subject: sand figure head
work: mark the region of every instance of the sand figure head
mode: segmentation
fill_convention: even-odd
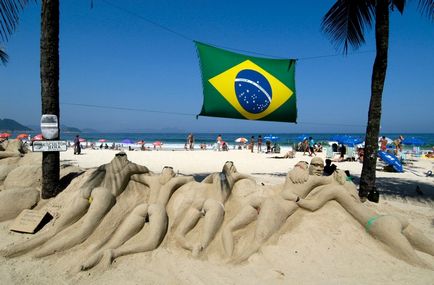
[[[323,175],[324,166],[324,162],[322,158],[318,157],[313,157],[310,163],[309,169],[309,173],[310,175],[321,176]]]
[[[164,185],[165,184],[171,179],[176,176],[176,174],[173,169],[173,167],[169,166],[164,166],[161,172],[161,174],[159,180],[160,184]]]
[[[223,167],[222,172],[223,173],[226,175],[230,175],[237,172],[237,170],[232,161],[226,161],[226,162]]]

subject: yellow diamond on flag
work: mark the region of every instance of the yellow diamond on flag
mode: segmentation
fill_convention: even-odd
[[[274,112],[286,102],[293,95],[293,91],[275,77],[250,60],[246,60],[240,63],[212,78],[208,80],[228,102],[241,114],[247,119],[254,120],[260,119]]]

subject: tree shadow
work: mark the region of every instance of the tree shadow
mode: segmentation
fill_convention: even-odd
[[[425,204],[434,205],[434,184],[423,181],[417,181],[410,179],[391,177],[377,177],[376,180],[377,189],[380,193],[381,197],[386,199],[402,199],[404,203],[407,202],[419,202]],[[353,182],[357,185],[361,184],[360,183],[360,176],[354,176]]]

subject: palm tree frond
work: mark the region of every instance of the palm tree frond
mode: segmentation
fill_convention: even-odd
[[[434,19],[434,0],[419,0],[418,7],[418,8],[422,15],[426,15],[432,22]]]
[[[9,37],[15,30],[18,23],[19,18],[19,14],[27,4],[28,4],[29,0],[0,0],[0,37],[3,41],[7,41]]]
[[[393,10],[395,8],[402,14],[403,14],[404,8],[406,4],[406,0],[392,0],[391,3],[391,9]]]
[[[8,56],[4,50],[4,49],[0,47],[0,61],[5,65],[7,64],[8,60]]]
[[[339,49],[343,48],[343,52],[347,54],[349,46],[351,46],[355,49],[359,47],[365,42],[364,33],[365,29],[372,27],[373,20],[375,12],[375,8],[371,1],[361,0],[338,0],[330,9],[324,17],[323,19],[321,28],[325,34],[329,36],[332,42],[334,42],[337,48]]]

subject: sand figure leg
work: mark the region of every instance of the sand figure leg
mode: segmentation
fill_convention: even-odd
[[[0,255],[7,257],[12,257],[22,255],[44,243],[71,224],[72,224],[81,218],[86,212],[89,207],[89,202],[79,194],[65,211],[55,222],[54,226],[50,229],[46,231],[39,234],[33,238],[29,240],[23,242],[16,245],[6,247],[0,251]]]
[[[85,263],[80,266],[80,270],[86,270],[91,268],[95,266],[101,259],[103,255],[105,249],[113,249],[118,247],[125,243],[129,239],[140,231],[143,227],[146,221],[146,217],[148,216],[148,204],[141,204],[136,207],[133,210],[122,223],[118,229],[115,232],[113,236],[105,246],[104,246],[89,258],[87,259]]]
[[[369,232],[376,238],[383,242],[386,246],[390,248],[390,252],[394,255],[408,263],[419,266],[427,268],[432,268],[422,260],[417,254],[410,243],[405,236],[401,234],[402,226],[401,222],[393,216],[382,216],[375,221],[370,228]]]
[[[237,259],[235,259],[236,262],[240,262],[245,260],[253,254],[258,251],[261,246],[275,233],[280,229],[287,219],[298,207],[294,202],[281,199],[277,198],[271,198],[266,200],[265,200],[262,206],[260,214],[258,218],[253,240]]]
[[[434,256],[434,242],[427,237],[419,230],[411,225],[408,225],[402,232],[403,234],[413,246],[414,247],[418,250],[429,254],[433,256]]]
[[[115,203],[116,199],[106,188],[98,187],[93,190],[91,195],[92,199],[92,202],[84,218],[83,224],[73,233],[62,234],[64,231],[58,234],[53,241],[43,247],[35,253],[34,257],[43,257],[54,253],[60,251],[68,249],[84,241],[94,231],[96,227],[105,215],[112,207]]]
[[[111,262],[118,257],[126,255],[135,253],[151,251],[157,248],[161,242],[162,242],[167,231],[167,216],[166,211],[164,206],[157,204],[153,204],[149,206],[149,231],[145,232],[147,237],[143,244],[139,244],[123,245],[118,248],[113,249],[110,255],[110,259],[105,260]]]
[[[227,256],[232,256],[234,248],[234,243],[233,232],[246,226],[252,222],[257,218],[258,214],[258,210],[250,205],[246,205],[248,206],[243,207],[237,216],[236,216],[223,228],[222,235],[222,240],[224,249]]]
[[[203,208],[205,212],[204,226],[201,241],[201,243],[194,246],[193,251],[193,256],[198,256],[209,244],[212,241],[220,227],[223,222],[224,214],[224,208],[223,204],[212,199],[209,199],[205,201]]]
[[[175,238],[180,245],[185,249],[192,251],[193,250],[193,246],[186,238],[187,233],[191,231],[197,223],[200,218],[202,214],[200,210],[202,209],[200,208],[195,207],[191,206],[188,210],[184,217],[181,221],[180,225],[177,228],[175,232]]]

